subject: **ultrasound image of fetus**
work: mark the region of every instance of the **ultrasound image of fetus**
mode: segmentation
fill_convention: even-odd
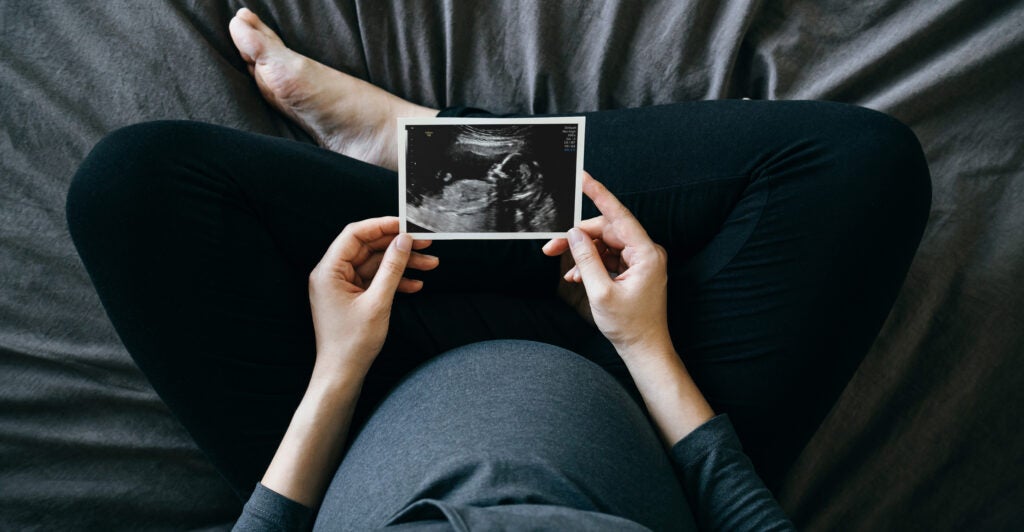
[[[558,129],[533,125],[499,126],[426,126],[410,128],[409,156],[407,166],[406,205],[407,219],[413,231],[461,233],[505,233],[560,232],[571,226],[575,154],[562,152]],[[563,176],[558,183],[548,183],[553,174]],[[562,201],[552,195],[553,190],[560,194]]]
[[[543,185],[544,176],[541,172],[539,163],[520,153],[512,153],[491,167],[487,172],[486,180],[494,184],[492,203],[495,215],[495,230],[500,232],[555,231],[557,211],[553,198],[546,191]]]

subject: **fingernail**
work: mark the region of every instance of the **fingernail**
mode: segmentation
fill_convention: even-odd
[[[413,241],[410,235],[403,233],[396,236],[396,248],[400,251],[411,251]]]
[[[568,239],[570,244],[574,246],[584,241],[584,239],[582,231],[576,228],[571,228],[568,233]]]

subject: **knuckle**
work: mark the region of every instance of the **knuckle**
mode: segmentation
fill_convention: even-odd
[[[344,227],[339,235],[345,238],[354,238],[354,236],[358,231],[360,222],[351,222]]]
[[[600,286],[588,290],[588,296],[594,303],[603,304],[609,303],[613,295],[611,288],[606,286]]]
[[[386,260],[381,263],[380,269],[386,274],[391,275],[400,275],[404,273],[405,269],[404,265],[396,261],[392,260]]]
[[[319,265],[313,269],[310,273],[308,277],[308,286],[312,287],[319,283],[321,275],[321,269]]]
[[[585,265],[590,263],[595,260],[595,256],[593,251],[589,248],[575,249],[573,255],[577,264]]]

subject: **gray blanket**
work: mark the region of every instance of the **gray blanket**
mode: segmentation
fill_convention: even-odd
[[[482,2],[248,1],[297,50],[424,105],[469,104],[497,111],[566,112],[714,98],[823,99],[855,103],[894,114],[913,128],[922,141],[934,178],[933,211],[918,256],[883,332],[838,404],[801,457],[778,496],[799,525],[807,529],[1006,528],[1024,518],[1024,437],[1019,418],[1024,395],[1024,142],[1024,2],[1013,0],[742,1],[736,0],[558,2],[538,0]],[[232,520],[241,507],[153,392],[116,338],[71,244],[63,216],[65,190],[77,165],[100,136],[122,125],[162,118],[192,119],[310,141],[263,102],[227,36],[227,23],[241,0],[5,0],[0,3],[0,376],[0,529],[169,529],[219,527]]]

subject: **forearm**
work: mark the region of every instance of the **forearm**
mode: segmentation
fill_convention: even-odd
[[[261,482],[266,487],[290,499],[312,508],[317,506],[339,461],[365,374],[361,368],[333,368],[328,374],[317,368],[280,444]]]
[[[714,412],[690,376],[685,366],[671,345],[654,347],[644,347],[620,352],[627,367],[666,446],[670,447],[714,416]]]

